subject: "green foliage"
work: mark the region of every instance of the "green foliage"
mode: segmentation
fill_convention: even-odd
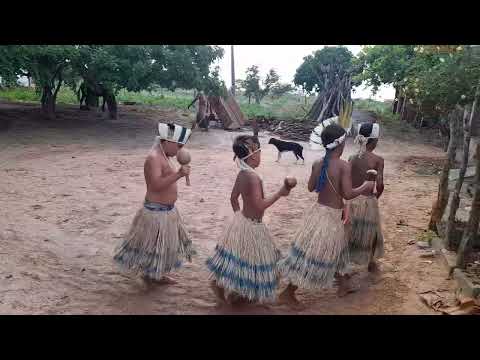
[[[208,94],[225,95],[225,87],[219,76],[218,68],[210,72],[210,64],[223,56],[223,49],[217,46],[197,45],[29,45],[0,46],[0,75],[5,85],[16,84],[17,76],[27,73],[33,78],[37,90],[42,93],[41,101],[51,116],[59,89],[64,82],[78,95],[81,86],[89,95],[93,103],[97,95],[107,96],[108,107],[114,111],[114,94],[123,89],[134,92],[152,89],[157,86],[166,87],[173,91],[178,87],[190,89],[204,90]]]
[[[294,90],[294,87],[290,84],[283,84],[279,83],[277,84],[271,88],[271,91],[270,91],[272,98],[279,98],[285,94],[290,92]]]
[[[296,118],[301,119],[305,114],[305,109],[313,104],[314,98],[308,98],[308,102],[305,106],[304,97],[294,94],[287,93],[278,98],[272,98],[268,97],[263,100],[261,104],[248,104],[248,98],[243,95],[239,94],[236,98],[242,111],[249,118],[257,116],[283,118]],[[177,89],[173,92],[166,89],[156,88],[150,91],[145,89],[139,92],[130,92],[123,89],[118,92],[117,98],[120,103],[126,101],[135,102],[140,105],[158,106],[164,108],[170,108],[185,111],[193,97],[193,90]],[[0,90],[0,99],[11,101],[40,102],[40,95],[30,88],[24,87],[16,87],[18,88],[4,89]],[[68,87],[62,87],[58,94],[58,103],[67,104],[78,104],[78,100],[75,93]]]
[[[303,88],[308,93],[315,92],[319,92],[327,88],[332,78],[341,78],[348,74],[353,73],[357,68],[353,60],[353,54],[343,45],[338,47],[326,47],[316,51],[311,55],[304,57],[303,62],[297,70],[294,79],[294,84]]]
[[[258,66],[253,65],[247,69],[246,74],[246,79],[241,82],[244,92],[245,96],[249,98],[254,97],[257,101],[258,104],[259,102],[261,90],[260,85],[260,78]]]
[[[258,105],[262,99],[273,92],[278,96],[291,90],[291,87],[287,87],[288,85],[279,83],[280,77],[277,72],[273,68],[269,70],[263,83],[263,89],[260,84],[260,76],[258,66],[252,65],[246,72],[246,80],[236,80],[236,86],[238,90],[244,89],[244,95],[249,98],[254,97]]]
[[[406,71],[410,66],[415,54],[413,45],[377,45],[373,46],[364,46],[358,57],[357,63],[361,72],[355,77],[360,82],[365,81],[367,86],[372,86],[374,94],[382,84],[388,84],[395,86],[400,85],[405,77]]]
[[[480,78],[480,53],[477,46],[441,45],[379,45],[375,46],[364,47],[359,57],[359,61],[363,62],[362,73],[358,77],[376,89],[383,84],[391,84],[401,90],[401,96],[406,97],[408,102],[422,107],[422,112],[428,115],[443,115],[453,110],[456,105],[463,105],[472,101],[476,87]]]

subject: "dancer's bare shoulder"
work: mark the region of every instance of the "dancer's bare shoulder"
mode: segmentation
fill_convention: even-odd
[[[247,190],[260,185],[261,182],[259,177],[255,172],[251,171],[247,171],[243,170],[245,171],[240,171],[237,177],[239,183],[242,189],[243,189]]]

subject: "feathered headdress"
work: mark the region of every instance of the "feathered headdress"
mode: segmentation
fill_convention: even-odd
[[[338,120],[338,116],[326,119],[322,122],[316,127],[315,127],[310,136],[310,145],[312,150],[321,150],[322,148],[326,148],[332,150],[345,141],[346,137],[346,133],[331,143],[326,145],[324,145],[321,139],[321,134],[325,129],[328,125],[337,124]]]

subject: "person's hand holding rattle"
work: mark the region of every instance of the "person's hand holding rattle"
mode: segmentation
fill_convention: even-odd
[[[296,178],[292,177],[286,177],[284,181],[284,185],[289,191],[297,185],[297,181]]]
[[[189,164],[191,160],[191,156],[190,155],[186,150],[182,149],[181,149],[177,152],[177,156],[176,157],[179,164],[183,166],[183,165],[187,165]],[[189,176],[188,174],[185,176],[186,180],[186,185],[189,186],[190,186]]]
[[[366,172],[367,176],[366,177],[366,181],[376,181],[377,173],[377,171],[373,169],[371,169]]]
[[[373,169],[371,169],[366,172],[366,181],[371,182],[373,183],[371,190],[368,191],[369,194],[373,194],[374,190],[375,183],[377,176],[377,171]]]

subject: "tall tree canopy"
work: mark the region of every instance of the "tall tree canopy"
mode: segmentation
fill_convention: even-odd
[[[423,112],[444,116],[454,109],[456,105],[461,105],[472,101],[480,74],[479,69],[480,54],[477,47],[473,46],[449,45],[377,45],[363,48],[359,58],[363,65],[362,72],[357,78],[364,81],[375,89],[384,84],[394,85],[396,89],[396,100],[400,100],[397,107],[394,103],[394,112],[399,112],[405,102],[411,103],[421,107]]]
[[[219,79],[218,70],[209,71],[211,64],[223,56],[223,49],[217,46],[196,45],[44,45],[17,45],[13,46],[0,46],[0,77],[5,78],[28,74],[35,80],[38,90],[42,92],[42,108],[50,117],[54,117],[56,97],[63,82],[85,94],[87,105],[98,106],[98,97],[102,96],[107,105],[112,118],[116,118],[116,105],[115,94],[121,89],[132,91],[138,91],[156,86],[165,87],[173,91],[177,88],[204,90],[209,92],[216,91],[223,85]]]

